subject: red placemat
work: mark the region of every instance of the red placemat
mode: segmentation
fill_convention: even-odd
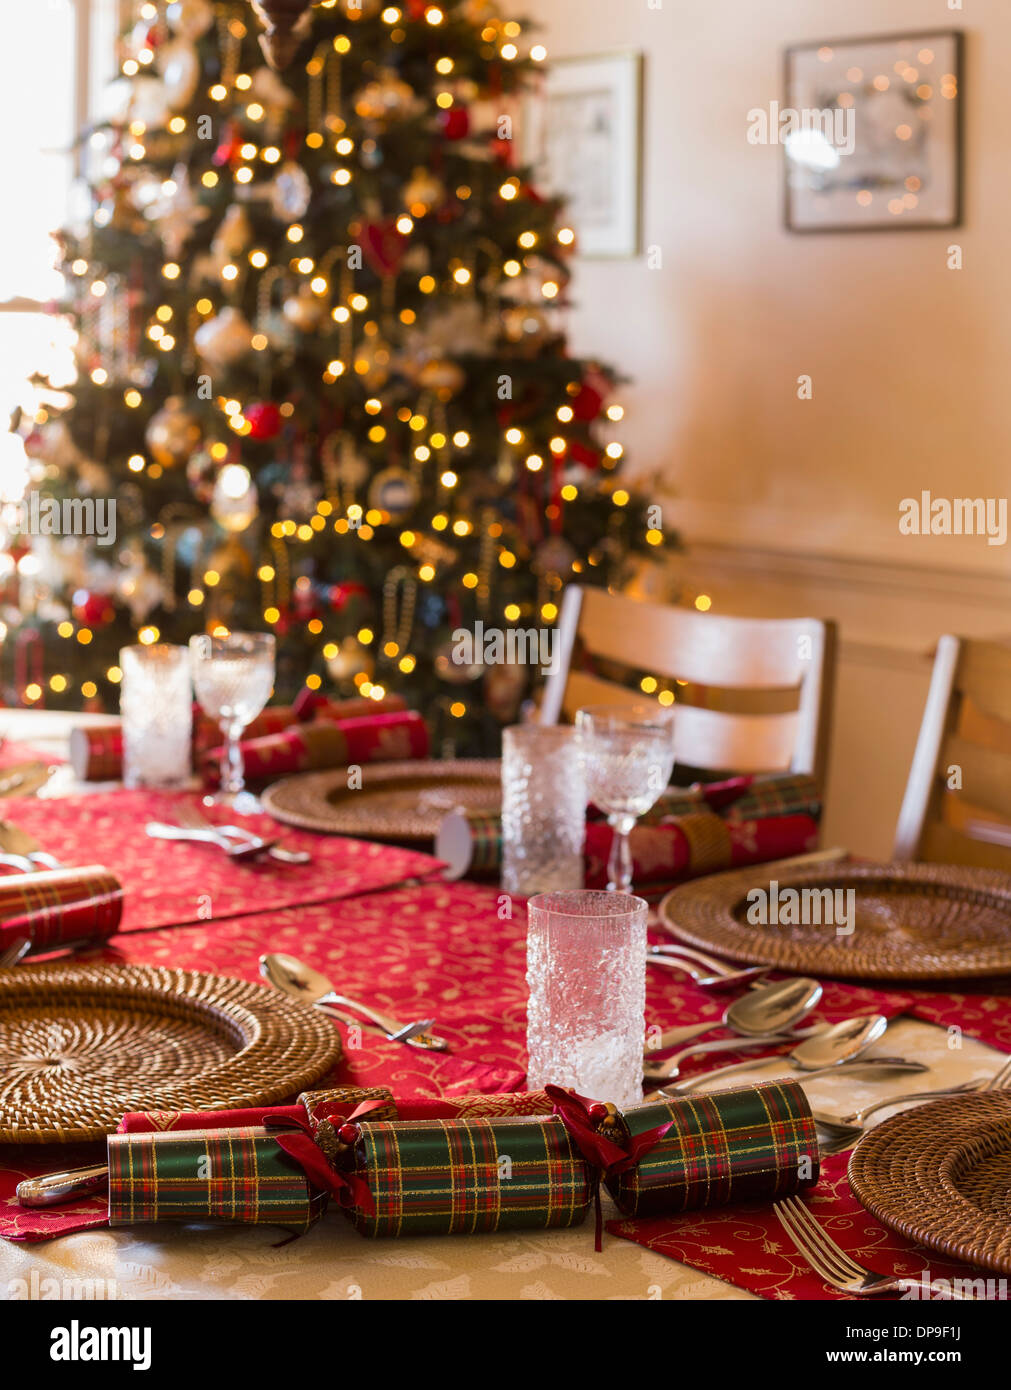
[[[120,790],[103,794],[41,800],[31,797],[4,799],[3,815],[37,839],[44,849],[68,865],[101,864],[115,873],[126,890],[122,933],[339,899],[386,888],[407,878],[437,876],[441,862],[414,850],[291,829],[265,815],[241,818],[242,827],[268,837],[279,836],[285,848],[308,851],[313,857],[309,865],[282,864],[268,858],[236,864],[215,846],[151,840],[143,831],[147,821],[176,821],[179,804],[199,805],[197,794]],[[228,821],[225,812],[200,810],[211,820]]]
[[[651,1220],[607,1222],[607,1231],[768,1299],[834,1300],[845,1301],[857,1297],[841,1293],[821,1281],[795,1249],[769,1204],[750,1204],[717,1210],[713,1209]],[[887,1230],[863,1209],[850,1190],[846,1174],[848,1153],[823,1160],[818,1185],[802,1199],[825,1232],[860,1264],[874,1272],[926,1282],[937,1279],[994,1279],[991,1275],[943,1257]]]

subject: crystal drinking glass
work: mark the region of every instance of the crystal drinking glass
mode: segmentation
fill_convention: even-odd
[[[236,632],[223,636],[197,635],[190,640],[193,681],[199,704],[209,717],[220,722],[225,738],[225,756],[221,772],[221,787],[216,802],[238,808],[248,794],[244,792],[244,767],[239,741],[244,728],[264,709],[273,687],[275,670],[275,639],[272,634]]]
[[[191,775],[192,690],[189,658],[187,648],[166,644],[127,647],[120,651],[119,662],[122,673],[120,697],[123,744],[123,780],[127,787],[174,787],[186,783]]]
[[[534,896],[528,904],[527,976],[529,991],[528,1018],[528,1089],[537,1090],[547,1083],[570,1087],[586,1097],[624,1107],[642,1103],[642,1085],[648,904],[640,898],[620,893],[584,890]]]
[[[572,728],[531,724],[507,728],[503,735],[502,777],[503,891],[523,895],[582,887],[586,797],[578,737]]]
[[[632,861],[628,837],[639,816],[651,808],[670,781],[675,757],[673,712],[656,705],[596,706],[579,710],[575,718],[582,745],[589,801],[606,814],[614,834],[608,865],[608,889],[626,893],[632,888]]]

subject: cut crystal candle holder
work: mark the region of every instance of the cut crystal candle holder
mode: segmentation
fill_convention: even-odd
[[[573,1088],[583,1096],[625,1107],[642,1103],[642,1086],[648,905],[643,899],[620,893],[587,890],[536,895],[528,905],[528,1090],[541,1089],[546,1082]]]
[[[120,701],[123,741],[123,780],[127,787],[171,787],[184,785],[191,776],[192,711],[193,699],[189,653],[187,648],[165,644],[124,648],[120,653],[122,676]]]
[[[586,801],[585,782],[578,738],[574,729],[531,724],[507,728],[503,735],[502,779],[503,891],[521,895],[582,888]]]

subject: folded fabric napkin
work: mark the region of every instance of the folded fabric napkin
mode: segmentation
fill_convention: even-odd
[[[58,948],[71,942],[84,941],[103,942],[119,929],[123,908],[123,887],[115,875],[99,865],[0,877],[0,951],[27,935],[35,952]]]
[[[403,698],[387,694],[380,703],[364,697],[335,701],[305,690],[293,706],[268,706],[244,730],[247,741],[278,734],[296,725],[322,718],[337,720],[401,711],[406,707]],[[70,734],[70,760],[76,777],[82,781],[108,781],[121,779],[123,764],[123,746],[121,724],[112,723],[75,728]],[[221,729],[219,724],[205,715],[199,706],[194,706],[193,751],[197,761],[221,743]]]
[[[258,738],[244,739],[240,745],[247,781],[262,781],[291,773],[343,767],[359,764],[425,758],[429,750],[429,736],[424,720],[416,712],[382,712],[344,719],[321,718],[312,723],[295,725],[282,732]],[[208,782],[217,783],[226,754],[224,747],[216,747],[204,755],[201,769]]]

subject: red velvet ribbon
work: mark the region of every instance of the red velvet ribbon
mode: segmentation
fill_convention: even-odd
[[[284,1130],[291,1128],[294,1132],[282,1132],[277,1135],[277,1142],[284,1152],[294,1159],[308,1178],[317,1188],[330,1194],[341,1204],[359,1207],[371,1216],[375,1213],[375,1202],[366,1180],[355,1172],[343,1173],[332,1167],[315,1141],[315,1126],[309,1118],[304,1116],[265,1117],[265,1128]],[[381,1099],[373,1099],[359,1105],[345,1122],[350,1123],[387,1103]]]
[[[595,1219],[595,1252],[602,1251],[602,1213],[600,1193],[601,1181],[636,1166],[643,1155],[654,1147],[673,1125],[673,1119],[653,1129],[631,1137],[627,1146],[621,1146],[598,1131],[598,1124],[607,1112],[603,1106],[572,1091],[549,1084],[543,1088],[553,1102],[553,1113],[561,1119],[574,1143],[593,1170]]]

